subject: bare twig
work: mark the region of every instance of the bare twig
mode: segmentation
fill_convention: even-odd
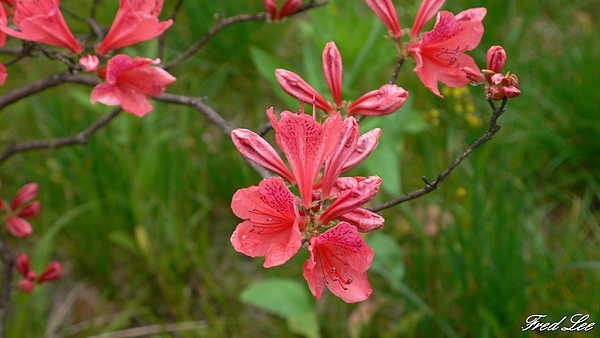
[[[5,94],[0,97],[0,111],[5,107],[20,100],[29,96],[60,84],[68,82],[84,84],[94,86],[100,83],[100,79],[94,76],[76,73],[72,73],[68,71],[52,75],[44,79],[34,82]]]
[[[4,331],[4,327],[6,316],[8,312],[10,303],[10,294],[12,282],[13,267],[14,263],[14,258],[10,251],[2,239],[0,237],[0,258],[2,262],[1,284],[0,295],[0,338],[2,338],[5,336]]]
[[[390,79],[389,84],[395,84],[399,73],[405,60],[406,59],[400,56],[401,57],[398,57],[398,61],[395,69]]]
[[[426,185],[424,187],[396,199],[387,202],[369,209],[374,212],[389,208],[402,203],[408,201],[418,198],[427,194],[434,190],[438,189],[440,185],[446,178],[463,160],[484,143],[488,141],[500,130],[501,126],[497,124],[497,119],[504,113],[507,100],[506,96],[502,101],[501,105],[498,108],[490,97],[488,101],[493,111],[490,121],[488,130],[449,165],[443,172],[438,175],[435,181],[430,182],[423,176],[422,178]]]
[[[199,40],[178,56],[166,64],[165,69],[167,70],[175,66],[190,57],[206,44],[209,40],[225,27],[240,22],[255,21],[266,20],[268,16],[268,13],[260,12],[262,13],[242,14],[227,18],[222,18]],[[312,2],[305,5],[298,9],[295,13],[289,16],[297,14],[316,7],[322,6],[327,4],[327,2]]]
[[[99,130],[100,128],[104,126],[117,115],[121,110],[121,108],[116,108],[98,120],[81,132],[75,135],[67,137],[57,138],[49,140],[39,140],[22,143],[14,144],[4,151],[0,157],[0,164],[15,154],[34,150],[55,148],[79,144],[86,144],[89,137]]]

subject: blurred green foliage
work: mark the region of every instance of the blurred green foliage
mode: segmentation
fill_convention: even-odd
[[[229,211],[230,198],[237,189],[258,183],[260,177],[245,164],[228,138],[194,110],[153,101],[154,110],[142,119],[123,113],[91,138],[87,145],[21,154],[1,164],[2,196],[11,196],[23,183],[38,181],[43,211],[33,223],[36,232],[29,240],[10,240],[14,253],[31,253],[38,272],[51,260],[63,261],[66,275],[60,282],[37,288],[32,295],[15,292],[7,324],[9,337],[80,337],[137,327],[195,321],[197,329],[179,332],[179,336],[294,337],[298,310],[306,309],[306,333],[318,326],[323,337],[431,337],[435,336],[498,337],[518,336],[528,314],[545,313],[550,321],[577,313],[589,313],[592,321],[600,321],[599,183],[600,171],[600,125],[597,114],[600,45],[597,41],[600,7],[595,1],[534,0],[525,2],[492,0],[486,2],[485,34],[479,48],[471,53],[482,67],[490,45],[503,44],[509,57],[505,67],[519,76],[522,96],[510,101],[497,136],[474,153],[436,191],[427,196],[382,212],[387,221],[383,232],[365,236],[379,257],[369,274],[374,293],[366,303],[348,305],[325,291],[322,301],[289,301],[306,295],[264,293],[282,283],[294,291],[299,283],[308,291],[301,274],[301,263],[309,256],[303,251],[283,266],[264,270],[261,259],[251,259],[234,251],[228,239],[239,220]],[[275,85],[273,70],[279,66],[297,72],[329,99],[321,68],[321,51],[328,40],[336,42],[344,62],[343,99],[352,100],[388,81],[396,63],[394,44],[383,38],[385,30],[363,1],[332,0],[329,4],[278,23],[250,22],[227,27],[190,59],[170,70],[178,79],[168,92],[203,97],[235,126],[256,129],[267,122],[264,111],[272,105],[276,111],[300,108]],[[382,143],[369,161],[353,170],[353,174],[378,174],[386,179],[375,204],[422,187],[421,175],[432,179],[485,130],[490,111],[481,88],[444,89],[445,100],[435,97],[420,83],[409,60],[404,66],[397,83],[411,92],[407,105],[387,118],[367,118],[360,129],[383,128]],[[112,108],[88,104],[89,87],[62,85],[5,108],[0,114],[0,150],[15,142],[77,134]],[[186,1],[167,36],[166,63],[199,38],[221,17],[262,11],[261,1]],[[63,68],[40,57],[8,67],[9,77],[0,94]],[[419,5],[396,3],[402,28],[410,27]],[[456,12],[481,5],[478,1],[451,0],[442,8]],[[124,50],[129,54],[150,56],[157,43],[147,42]],[[99,10],[99,23],[109,25],[117,5],[108,3]],[[62,5],[85,17],[88,3],[64,0]],[[173,2],[166,3],[163,16],[172,10]],[[287,301],[286,309],[272,304]],[[85,24],[74,27],[87,34]]]

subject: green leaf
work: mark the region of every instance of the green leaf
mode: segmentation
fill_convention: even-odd
[[[277,315],[286,319],[289,327],[292,332],[311,338],[316,337],[320,337],[318,320],[313,303],[309,301],[310,297],[305,286],[293,280],[277,278],[271,278],[253,284],[242,291],[240,298],[242,302],[253,305],[267,312]]]

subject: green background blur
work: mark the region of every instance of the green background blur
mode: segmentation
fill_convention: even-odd
[[[298,335],[333,337],[517,337],[529,314],[546,314],[549,322],[578,313],[591,315],[589,322],[600,322],[600,186],[600,124],[598,120],[600,4],[591,0],[492,0],[483,4],[488,9],[483,40],[471,54],[483,68],[487,48],[500,43],[509,54],[505,69],[519,75],[522,96],[509,102],[499,133],[464,162],[435,193],[381,212],[387,221],[383,230],[365,236],[376,252],[376,262],[368,274],[374,290],[368,302],[348,305],[326,291],[321,301],[314,301],[300,272],[308,253],[303,250],[283,266],[264,270],[261,259],[252,259],[234,251],[228,239],[239,221],[228,208],[235,190],[259,183],[260,177],[244,162],[227,137],[195,110],[153,101],[154,110],[142,119],[123,113],[90,139],[88,145],[19,154],[0,165],[1,195],[7,200],[25,183],[38,182],[42,212],[32,223],[35,235],[26,240],[8,239],[14,254],[29,253],[38,272],[52,259],[63,262],[65,276],[58,282],[38,287],[31,295],[14,291],[6,328],[9,337],[80,337],[113,332],[109,337],[155,336],[160,337],[293,337]],[[344,99],[351,100],[387,82],[394,69],[397,50],[384,36],[386,30],[362,0],[332,0],[329,4],[276,24],[248,22],[225,28],[197,54],[169,71],[178,79],[166,92],[203,97],[233,125],[256,130],[266,123],[266,108],[297,110],[299,106],[275,84],[274,68],[294,70],[330,100],[322,73],[321,53],[328,40],[336,42],[344,62]],[[410,92],[410,100],[397,112],[384,118],[368,118],[361,125],[362,133],[378,126],[383,130],[380,146],[369,159],[350,173],[354,175],[380,175],[385,181],[372,206],[422,187],[421,175],[432,179],[487,129],[490,113],[482,88],[444,89],[445,100],[432,95],[418,80],[411,60],[406,62],[396,83]],[[90,88],[66,83],[4,108],[0,113],[0,152],[13,142],[75,135],[113,108],[89,103]],[[261,1],[224,0],[220,1],[186,1],[166,37],[165,64],[198,39],[215,23],[216,14],[226,17],[262,11]],[[60,64],[38,56],[11,66],[2,94],[65,68]],[[410,27],[420,3],[395,2],[402,29]],[[130,56],[156,57],[156,40],[124,49]],[[106,0],[97,13],[100,24],[109,26],[119,4]],[[455,12],[483,5],[476,1],[449,0],[442,9]],[[91,2],[63,0],[62,6],[85,18]],[[70,14],[64,14],[73,31],[84,36],[90,30]],[[161,17],[166,17],[175,3],[167,0]],[[583,336],[598,336],[599,326]],[[121,330],[139,328],[138,335]],[[0,54],[4,63],[12,57]]]

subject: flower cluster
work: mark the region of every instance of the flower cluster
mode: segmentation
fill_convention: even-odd
[[[474,8],[463,11],[456,15],[447,11],[439,11],[446,0],[424,0],[419,9],[413,26],[409,33],[409,40],[405,48],[400,38],[403,34],[399,26],[397,17],[391,0],[365,0],[369,6],[385,25],[401,51],[414,58],[417,64],[414,70],[426,87],[438,96],[443,97],[438,88],[438,81],[452,87],[463,87],[471,81],[461,69],[467,67],[477,69],[472,57],[464,53],[477,47],[483,35],[484,30],[482,22],[487,12],[486,8]],[[438,13],[433,30],[420,34],[426,23],[430,21]]]
[[[123,110],[142,117],[153,108],[147,101],[148,98],[162,93],[168,84],[174,82],[175,78],[162,69],[150,66],[160,63],[160,59],[153,60],[141,57],[131,58],[126,55],[119,54],[108,60],[106,68],[100,67],[98,56],[89,55],[80,59],[80,63],[86,72],[95,72],[107,82],[99,84],[91,93],[91,103],[99,102],[109,105],[120,105]],[[0,6],[0,47],[4,46],[7,35],[24,40],[33,41],[65,48],[77,55],[84,51],[84,45],[77,40],[69,28],[59,8],[60,0],[17,0],[13,1],[2,1],[5,6]],[[95,48],[97,54],[106,55],[112,51],[157,37],[172,25],[172,20],[159,21],[158,17],[162,9],[164,0],[120,0],[119,7],[114,20],[107,34]],[[0,85],[4,84],[7,74],[4,65],[0,63]],[[9,27],[9,17],[12,17],[12,23],[16,29]]]
[[[44,271],[38,278],[36,272],[30,269],[30,260],[27,255],[21,254],[15,259],[15,267],[24,278],[18,284],[18,288],[22,291],[29,293],[32,291],[35,285],[60,279],[62,272],[62,265],[57,262],[51,262]]]
[[[382,217],[361,207],[375,196],[382,181],[378,176],[362,177],[339,177],[345,172],[364,160],[377,146],[381,131],[377,128],[360,136],[360,129],[353,116],[343,120],[339,112],[332,112],[322,124],[315,120],[315,111],[312,116],[302,112],[296,113],[283,111],[279,120],[271,108],[266,112],[276,134],[276,141],[286,157],[289,169],[272,146],[256,133],[245,129],[235,129],[232,133],[233,142],[239,151],[248,159],[279,175],[261,181],[259,185],[238,190],[233,197],[231,205],[233,212],[244,221],[238,225],[231,238],[234,249],[251,257],[265,256],[264,267],[278,266],[289,260],[302,246],[310,251],[310,257],[303,267],[303,274],[313,295],[319,300],[325,288],[347,302],[357,302],[367,299],[372,291],[366,273],[373,259],[373,252],[358,233],[371,231],[382,227],[385,221]],[[293,185],[298,192],[298,197],[290,189]]]
[[[501,72],[507,59],[505,50],[500,46],[492,46],[487,53],[487,68],[481,70],[483,76],[478,75],[483,78],[476,78],[475,81],[480,83],[485,81],[488,97],[489,97],[495,100],[500,100],[504,98],[514,98],[520,95],[520,90],[518,89],[519,81],[517,76],[508,72],[506,74],[502,74]]]
[[[341,56],[334,42],[329,42],[326,45],[322,55],[324,75],[329,88],[333,97],[333,104],[330,103],[297,74],[288,70],[278,69],[275,71],[277,80],[282,89],[295,98],[302,102],[315,102],[317,107],[329,114],[342,109],[349,115],[355,115],[380,116],[389,114],[394,112],[400,108],[408,97],[408,92],[401,87],[394,84],[385,84],[378,89],[369,92],[363,95],[351,103],[342,101],[342,82],[343,68]]]
[[[32,228],[30,224],[26,219],[34,218],[39,214],[41,206],[39,201],[32,201],[36,198],[38,191],[38,185],[35,183],[30,183],[23,186],[17,193],[10,204],[6,203],[0,197],[0,212],[4,221],[12,235],[22,238],[27,237],[32,234]],[[23,254],[18,256],[15,262],[15,267],[25,279],[21,280],[18,285],[19,289],[25,292],[31,292],[36,283],[40,283],[57,280],[61,277],[62,265],[57,262],[51,262],[40,277],[36,279],[36,272],[30,269],[30,262],[29,257]]]

